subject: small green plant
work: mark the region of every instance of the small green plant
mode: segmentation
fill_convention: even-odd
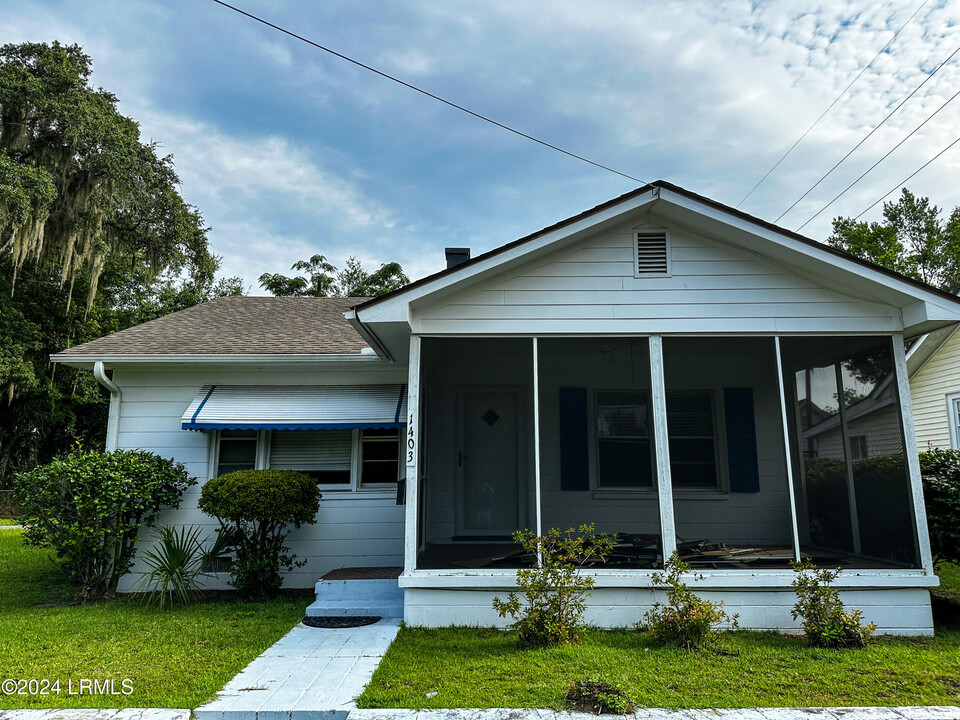
[[[616,683],[596,678],[583,680],[574,680],[570,682],[570,688],[565,698],[572,710],[594,714],[621,714],[633,713],[635,709],[632,702],[624,690]]]
[[[809,642],[816,647],[841,648],[864,648],[877,627],[874,623],[863,624],[861,610],[846,611],[837,590],[831,586],[841,571],[841,567],[834,570],[820,569],[808,559],[800,563],[791,563],[796,575],[792,583],[798,601],[791,612],[794,619],[803,618],[803,630]]]
[[[245,470],[226,474],[208,481],[203,487],[198,505],[200,509],[218,520],[223,533],[229,537],[235,553],[235,560],[230,569],[232,585],[243,597],[261,599],[276,595],[282,584],[281,570],[304,565],[296,562],[284,543],[290,524],[298,528],[303,524],[315,524],[321,495],[314,480],[305,474],[286,470]]]
[[[510,626],[518,632],[520,644],[526,646],[540,646],[577,642],[585,605],[584,598],[590,595],[594,582],[592,578],[581,574],[582,568],[588,564],[605,561],[614,547],[616,536],[594,533],[595,525],[581,525],[578,530],[571,528],[564,532],[552,527],[545,536],[536,536],[529,530],[518,531],[512,536],[526,551],[537,556],[537,566],[530,568],[523,568],[517,571],[517,585],[525,600],[523,604],[515,591],[510,593],[506,601],[494,597],[493,607],[501,617],[511,616],[516,621]]]
[[[960,450],[931,449],[919,455],[925,506],[934,564],[938,568],[945,563],[960,565]]]
[[[136,589],[148,592],[144,597],[147,603],[157,602],[162,611],[168,603],[178,602],[185,604],[199,596],[198,580],[203,574],[204,551],[200,539],[201,529],[193,526],[177,528],[170,526],[160,526],[158,530],[158,540],[153,550],[145,552],[143,562],[147,568],[136,585]]]
[[[653,574],[652,579],[656,585],[666,586],[667,604],[655,603],[652,609],[645,614],[645,622],[642,627],[658,645],[672,645],[690,650],[704,647],[716,641],[717,635],[714,629],[717,624],[731,619],[733,627],[737,628],[737,615],[730,618],[724,610],[722,602],[712,602],[698,597],[682,579],[683,574],[690,572],[690,566],[674,552],[665,565],[666,573],[658,572]],[[693,580],[700,580],[703,576],[694,573]]]

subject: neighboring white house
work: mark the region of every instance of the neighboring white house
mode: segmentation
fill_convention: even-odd
[[[498,624],[490,599],[511,588],[523,559],[510,539],[513,531],[594,524],[622,539],[609,563],[598,568],[587,620],[604,626],[632,625],[657,598],[650,576],[675,549],[703,574],[702,594],[725,602],[746,628],[793,628],[790,560],[810,556],[823,566],[842,566],[842,596],[887,632],[930,634],[933,628],[927,588],[935,585],[919,476],[903,340],[960,322],[958,299],[660,180],[476,258],[461,250],[448,253],[451,267],[379,299],[223,298],[59,353],[53,360],[92,369],[112,393],[107,447],[146,448],[181,460],[202,480],[240,467],[281,467],[310,471],[324,489],[318,522],[291,535],[293,550],[308,563],[287,577],[289,586],[308,586],[333,567],[401,565],[406,621],[415,625]],[[213,525],[196,508],[196,488],[166,521]]]
[[[916,432],[917,447],[921,451],[931,448],[960,449],[960,336],[957,332],[958,326],[952,325],[926,335],[912,346],[907,356],[907,362]]]

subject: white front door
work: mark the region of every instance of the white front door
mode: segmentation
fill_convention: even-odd
[[[460,401],[457,464],[458,489],[456,501],[458,535],[469,536],[508,537],[521,526],[522,512],[520,390],[495,388],[491,389],[463,389],[459,394]]]

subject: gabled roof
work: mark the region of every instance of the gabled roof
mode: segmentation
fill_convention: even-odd
[[[307,355],[360,355],[367,344],[345,319],[343,312],[365,298],[222,297],[65,350],[51,357],[54,362],[85,361],[138,358],[172,359],[178,356],[266,355],[271,356]]]
[[[960,325],[950,325],[927,334],[920,338],[910,349],[906,356],[907,363],[908,377],[913,378],[948,340],[960,329]]]
[[[875,295],[878,287],[898,297],[899,302],[891,302],[905,309],[912,302],[920,303],[904,314],[905,326],[935,325],[955,321],[960,304],[957,297],[921,282],[856,257],[663,180],[658,180],[540,230],[472,258],[466,262],[423,278],[388,294],[367,300],[357,305],[347,317],[365,334],[362,324],[382,314],[381,308],[416,299],[490,271],[491,267],[499,262],[512,262],[572,235],[593,224],[599,224],[640,209],[652,209],[673,221],[702,223],[703,227],[723,223],[740,236],[745,248],[754,251],[763,248],[777,260],[807,263],[833,282],[834,286],[847,284],[853,289]],[[929,300],[936,304],[933,314],[926,313]],[[936,312],[945,306],[950,309],[945,312]]]

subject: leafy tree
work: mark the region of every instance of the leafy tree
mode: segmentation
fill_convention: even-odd
[[[380,268],[373,272],[366,271],[355,257],[348,258],[345,267],[339,270],[318,253],[306,261],[298,261],[290,268],[307,275],[289,277],[279,274],[264,273],[259,278],[260,285],[276,296],[327,297],[376,297],[400,288],[409,283],[410,279],[405,275],[401,266],[395,262],[381,264]]]
[[[220,258],[210,253],[201,214],[181,198],[171,157],[159,157],[156,145],[140,143],[137,123],[117,113],[115,96],[90,86],[91,59],[76,45],[28,43],[0,46],[0,397],[0,489],[8,487],[13,474],[65,454],[78,441],[85,447],[103,447],[108,397],[89,372],[49,364],[50,354],[224,294],[243,294],[239,278],[215,280]],[[71,300],[76,294],[87,299],[80,308]]]
[[[177,191],[178,179],[170,156],[159,157],[156,144],[140,142],[138,123],[116,111],[117,98],[106,90],[90,87],[91,60],[78,45],[65,46],[55,43],[6,44],[0,50],[0,248],[12,256],[11,270],[14,281],[28,260],[59,273],[60,281],[68,286],[68,304],[78,276],[86,275],[86,307],[91,308],[102,272],[111,256],[123,255],[131,266],[144,265],[156,273],[166,270],[178,273],[185,270],[197,278],[212,278],[217,264],[207,248],[206,229],[197,210],[185,203]]]
[[[883,222],[858,222],[853,219],[838,217],[833,221],[833,234],[826,242],[831,246],[950,292],[956,293],[960,288],[960,207],[954,209],[945,223],[940,219],[940,208],[930,204],[929,198],[918,198],[904,187],[899,201],[884,203]]]

